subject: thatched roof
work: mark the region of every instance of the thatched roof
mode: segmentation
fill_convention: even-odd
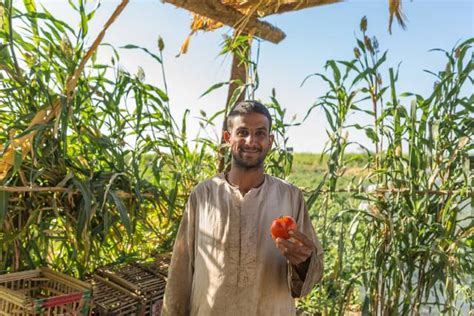
[[[273,43],[278,43],[285,38],[284,32],[268,23],[258,19],[261,17],[318,6],[336,3],[344,0],[161,0],[164,2],[173,4],[178,7],[186,9],[192,12],[194,17],[191,27],[191,32],[180,50],[186,52],[190,37],[198,30],[210,31],[225,25],[229,26],[236,29],[237,34],[242,33],[250,34]],[[389,31],[391,34],[391,27],[394,16],[403,29],[405,27],[405,17],[401,8],[401,0],[388,0],[390,17],[389,26]]]
[[[285,38],[284,32],[268,23],[258,19],[273,14],[278,14],[291,11],[338,2],[342,0],[161,0],[164,2],[170,3],[190,11],[195,15],[191,27],[191,35],[199,30],[210,31],[225,25],[235,28],[238,33],[243,32],[274,43],[278,43]],[[189,36],[182,47],[182,52],[186,52],[189,41]]]

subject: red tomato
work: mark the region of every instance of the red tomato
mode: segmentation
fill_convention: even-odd
[[[296,230],[297,226],[295,220],[290,216],[282,216],[280,217],[275,219],[272,223],[270,229],[271,227],[271,234],[273,239],[275,239],[279,237],[285,239],[289,239],[290,237],[288,233],[291,230]]]
[[[283,216],[283,220],[285,223],[288,231],[292,230],[296,230],[297,229],[297,225],[294,219],[290,216]]]

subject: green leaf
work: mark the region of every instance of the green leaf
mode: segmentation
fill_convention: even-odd
[[[340,85],[341,84],[340,79],[341,81],[341,74],[339,69],[337,66],[336,62],[333,60],[329,60],[327,63],[326,67],[329,65],[332,69],[335,81],[338,84],[336,85]]]
[[[33,34],[33,39],[36,45],[39,45],[39,42],[38,23],[37,21],[33,16],[36,14],[36,5],[34,0],[23,0],[24,5],[27,10],[27,11],[32,17],[30,20],[31,22],[31,27]]]
[[[10,193],[6,191],[0,190],[0,231],[3,231],[3,228],[4,220],[6,216],[8,209],[8,205]]]
[[[23,160],[22,152],[18,150],[15,150],[14,153],[14,166],[13,171],[14,173],[17,172],[20,168],[22,164]]]
[[[377,62],[373,68],[374,71],[376,71],[380,65],[386,61],[387,51],[385,51],[382,56]]]
[[[81,193],[82,197],[81,203],[78,216],[77,222],[76,235],[78,239],[82,239],[82,235],[89,224],[91,219],[92,198],[92,194],[87,184],[75,177],[72,180],[74,186],[78,188]]]
[[[330,126],[332,131],[336,131],[337,130],[337,126],[335,124],[332,116],[330,112],[327,108],[327,107],[323,105],[323,109],[324,109],[327,120]]]
[[[379,139],[377,133],[373,130],[375,129],[370,128],[366,128],[365,131],[366,134],[368,138],[372,140],[375,143],[379,142]]]
[[[200,96],[201,97],[202,97],[217,89],[218,89],[223,86],[226,85],[230,84],[230,82],[221,82],[213,85]]]
[[[358,83],[360,80],[365,78],[368,74],[372,72],[372,70],[371,68],[367,68],[367,69],[357,75],[354,79],[351,85],[351,87]]]
[[[126,45],[119,48],[130,49],[137,49],[141,50],[145,52],[150,56],[161,64],[162,62],[162,61],[158,55],[152,53],[146,48],[131,44],[127,44],[129,45]]]
[[[126,229],[128,234],[130,235],[132,233],[132,229],[129,215],[126,207],[122,199],[118,197],[116,191],[112,191],[109,191],[109,195],[112,197],[113,201],[117,208],[118,209],[121,221]]]
[[[88,24],[87,15],[85,10],[84,3],[85,0],[79,0],[79,11],[81,19],[81,37],[84,38],[85,38],[88,33]]]

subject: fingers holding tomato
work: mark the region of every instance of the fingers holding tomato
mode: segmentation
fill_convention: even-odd
[[[307,246],[303,244],[297,240],[278,238],[276,238],[275,241],[277,247],[282,255],[292,264],[296,265],[306,261],[312,254],[313,248]]]
[[[301,232],[297,230],[289,231],[290,239],[294,240],[301,245],[303,245],[310,248],[315,248],[315,245],[311,239]]]

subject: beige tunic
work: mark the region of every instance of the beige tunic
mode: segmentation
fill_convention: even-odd
[[[164,300],[162,315],[178,316],[183,315],[286,315],[295,315],[295,302],[293,298],[307,295],[322,276],[323,266],[323,251],[312,226],[301,191],[293,185],[267,174],[263,184],[242,196],[239,190],[228,183],[222,173],[196,186],[191,194],[176,237]],[[316,248],[311,256],[309,268],[305,280],[300,280],[296,271],[280,253],[271,237],[270,228],[273,219],[282,215],[289,215],[295,218],[299,229],[314,241]]]

